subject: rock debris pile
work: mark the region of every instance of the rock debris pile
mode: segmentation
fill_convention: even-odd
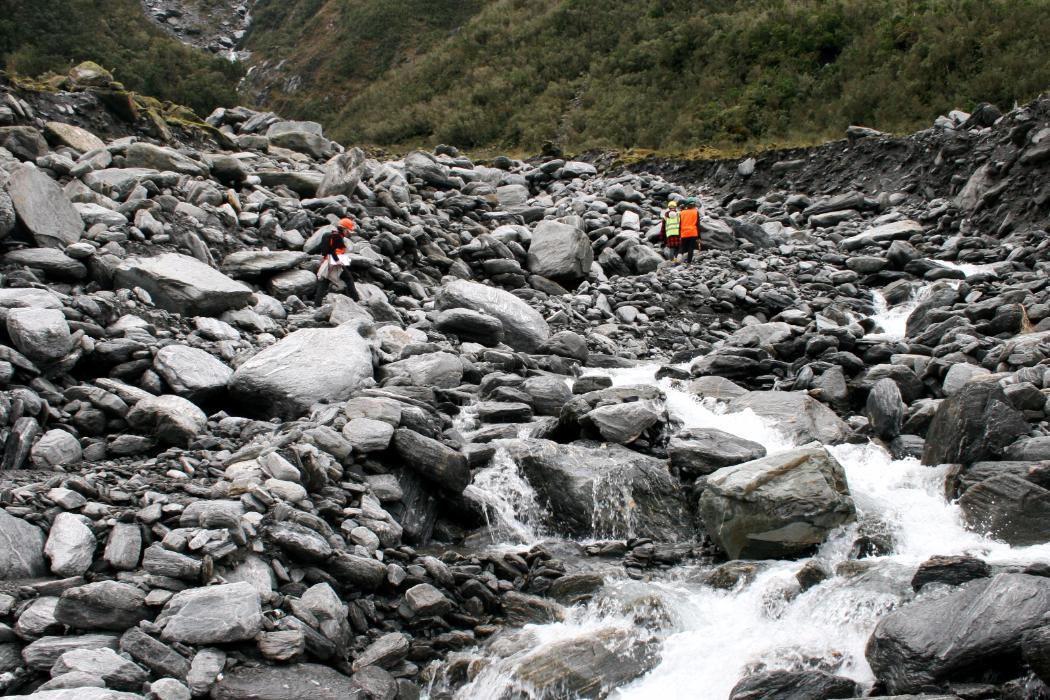
[[[77,92],[39,95],[4,85],[0,121],[0,443],[0,693],[46,698],[417,698],[426,683],[441,698],[483,670],[482,646],[506,657],[531,642],[514,628],[560,620],[614,577],[642,578],[685,561],[732,561],[712,571],[708,585],[731,588],[748,578],[738,559],[802,559],[859,513],[840,465],[825,447],[874,439],[898,456],[953,466],[945,487],[973,528],[1019,546],[1050,541],[1050,297],[1046,231],[1050,101],[1037,102],[999,117],[948,121],[907,141],[853,131],[854,140],[788,160],[752,162],[723,177],[673,168],[641,174],[564,159],[475,163],[448,146],[381,163],[326,139],[320,126],[238,108],[217,111],[195,135],[176,128],[166,143],[127,123],[124,135],[91,132],[73,123],[118,123]],[[887,615],[872,635],[867,657],[885,694],[924,692],[961,681],[1046,688],[1050,601],[1046,565],[1004,572],[971,558],[927,561],[915,579],[951,588]],[[530,692],[600,697],[656,666],[661,647],[608,630],[534,653],[513,671]],[[507,459],[534,492],[549,540],[501,550],[499,520],[475,480]],[[846,169],[854,151],[917,149],[926,147],[926,168],[889,190],[802,177],[834,147]],[[656,376],[700,398],[774,422],[796,449],[769,454],[763,445],[713,428],[684,427]],[[703,250],[693,266],[668,264],[657,244],[659,213],[667,198],[699,189],[704,200]],[[850,680],[814,670],[758,673],[742,680],[733,697],[844,697],[861,693]],[[321,237],[348,214],[358,221],[349,249],[360,303],[337,291],[312,305]],[[893,549],[892,535],[880,530],[853,543],[857,561]],[[610,378],[655,363],[650,380],[631,384]],[[840,575],[801,561],[799,582]],[[936,173],[954,161],[958,171],[947,181]],[[971,610],[1002,611],[970,620]]]

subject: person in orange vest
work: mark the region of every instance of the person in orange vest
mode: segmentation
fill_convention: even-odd
[[[677,201],[672,200],[668,202],[667,208],[661,216],[660,240],[663,241],[668,249],[668,255],[672,262],[677,258],[680,239],[680,231],[679,212],[677,208]]]
[[[315,293],[314,306],[320,306],[324,298],[328,293],[332,284],[342,282],[345,286],[347,294],[355,301],[359,301],[354,279],[350,269],[350,260],[347,254],[347,243],[345,237],[350,235],[355,228],[354,222],[348,218],[341,218],[336,229],[326,234],[322,241],[322,251],[324,256],[317,272],[318,279]]]
[[[685,263],[692,263],[693,253],[700,248],[699,227],[699,212],[697,208],[697,200],[691,197],[684,200],[684,207],[679,215],[680,235],[680,252],[686,256]]]

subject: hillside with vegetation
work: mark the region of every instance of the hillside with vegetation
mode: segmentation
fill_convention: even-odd
[[[550,139],[570,149],[618,147],[687,150],[703,144],[801,143],[838,135],[852,122],[900,132],[929,123],[938,113],[988,100],[1004,108],[1050,88],[1050,66],[1040,32],[1050,7],[1046,0],[701,0],[497,0],[490,2],[399,3],[399,10],[372,0],[259,0],[246,44],[270,71],[278,59],[287,61],[269,82],[263,102],[295,116],[321,118],[334,136],[348,141],[387,144],[450,142],[461,146],[535,149]]]
[[[94,61],[106,67],[130,90],[188,106],[205,115],[217,106],[235,104],[238,100],[236,88],[244,68],[227,60],[183,44],[146,19],[139,0],[5,0],[0,18],[0,69],[23,76],[37,76],[47,72],[65,73],[69,68],[85,60]]]
[[[259,0],[251,6],[252,22],[240,46],[248,63],[238,64],[184,44],[145,16],[139,0],[9,0],[0,21],[0,67],[23,76],[65,70],[84,59],[108,66],[129,89],[187,105],[202,113],[239,102],[289,117],[323,122],[328,134],[342,141],[402,149],[445,142],[469,149],[534,152],[549,140],[569,151],[633,148],[684,154],[708,146],[742,148],[813,143],[840,136],[847,125],[860,124],[900,133],[927,125],[940,113],[989,101],[1005,109],[1050,87],[1050,66],[1039,27],[1044,26],[1050,0],[595,0]],[[165,4],[193,15],[199,0],[165,0]]]

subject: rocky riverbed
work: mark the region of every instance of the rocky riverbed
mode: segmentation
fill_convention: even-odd
[[[986,106],[903,140],[854,128],[842,143],[739,162],[620,169],[565,159],[471,161],[449,146],[382,163],[327,139],[321,126],[239,108],[216,111],[201,125],[113,109],[114,88],[74,70],[67,93],[31,93],[0,83],[0,318],[0,694],[46,699],[537,698],[563,697],[840,698],[912,695],[963,698],[1042,698],[1050,694],[1050,477],[1050,292],[1047,288],[1047,164],[1050,160],[1050,102],[1039,101],[1001,116]],[[656,244],[659,210],[670,196],[701,194],[704,248],[694,265],[669,264]],[[350,249],[360,303],[337,291],[312,305],[320,238],[343,215],[359,222]]]

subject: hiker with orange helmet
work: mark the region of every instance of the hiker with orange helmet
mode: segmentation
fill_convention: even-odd
[[[344,217],[340,219],[336,228],[323,236],[321,249],[324,256],[321,264],[317,272],[317,282],[314,305],[319,307],[333,284],[341,281],[345,285],[347,294],[355,301],[360,301],[350,267],[350,259],[347,253],[347,243],[345,237],[350,235],[356,227],[352,219]]]

